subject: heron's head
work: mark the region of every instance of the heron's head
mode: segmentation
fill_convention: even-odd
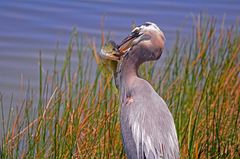
[[[126,54],[133,56],[137,62],[141,63],[147,61],[155,60],[159,59],[162,53],[164,46],[165,41],[165,37],[163,33],[156,24],[155,24],[151,22],[147,22],[139,26],[135,27],[129,35],[118,45],[117,45],[113,42],[109,42],[101,49],[100,56],[105,59],[116,61],[120,60],[122,55],[123,56]]]
[[[122,52],[125,52],[129,54],[134,54],[134,57],[137,58],[140,63],[147,61],[155,60],[159,59],[162,53],[164,46],[165,41],[165,37],[163,33],[156,24],[149,22],[147,22],[143,24],[143,25],[135,27],[132,31],[130,35],[123,40],[118,49]]]

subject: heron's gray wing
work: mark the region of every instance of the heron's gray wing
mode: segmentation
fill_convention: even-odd
[[[161,158],[165,158],[165,159],[169,158],[173,159],[175,158],[179,158],[179,154],[178,141],[176,132],[173,118],[166,104],[163,100],[155,91],[148,82],[144,80],[140,80],[137,84],[137,87],[132,90],[131,98],[130,102],[126,102],[122,106],[128,109],[127,117],[132,132],[132,136],[136,145],[136,149],[138,157],[140,156],[144,156],[147,158],[154,158],[156,159]]]

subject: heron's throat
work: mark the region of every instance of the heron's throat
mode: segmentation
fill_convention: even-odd
[[[122,85],[126,85],[131,86],[136,78],[138,77],[138,70],[140,63],[139,63],[137,58],[132,55],[125,57],[122,62],[120,69],[121,70],[120,77],[120,81]]]

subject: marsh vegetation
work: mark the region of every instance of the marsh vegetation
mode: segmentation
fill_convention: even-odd
[[[1,104],[1,132],[3,137],[1,141],[1,158],[125,158],[121,138],[119,120],[119,94],[115,88],[111,75],[101,76],[101,68],[93,69],[96,65],[95,57],[97,49],[93,42],[86,50],[80,45],[79,37],[74,30],[66,52],[65,61],[60,69],[56,67],[58,60],[56,55],[52,71],[43,73],[41,55],[39,59],[39,83],[38,102],[34,101],[33,93],[30,87],[26,90],[26,96],[20,109],[4,114],[3,110],[7,107],[14,107],[10,104],[6,105]],[[165,50],[164,60],[150,63],[141,67],[140,75],[148,80],[167,103],[174,117],[180,146],[181,158],[238,158],[240,154],[240,74],[240,35],[238,23],[233,27],[227,28],[221,27],[219,31],[215,26],[216,18],[200,17],[194,21],[191,34],[188,38],[177,37],[175,45],[169,50]],[[78,58],[78,67],[72,67],[71,58],[74,53]]]

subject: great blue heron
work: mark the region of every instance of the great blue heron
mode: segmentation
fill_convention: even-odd
[[[145,158],[150,159],[157,159],[161,158],[168,159],[172,159],[179,158],[179,151],[177,135],[173,118],[165,102],[155,91],[147,81],[139,77],[138,73],[138,69],[141,64],[147,61],[158,60],[161,56],[165,41],[165,37],[162,31],[158,28],[156,24],[147,21],[145,24],[134,28],[129,36],[123,40],[123,42],[119,45],[118,49],[126,52],[123,56],[120,64],[118,76],[120,77],[118,82],[120,92],[121,106],[120,120],[122,137],[123,141],[124,149],[129,159]],[[114,60],[118,58],[118,56],[106,54],[102,51],[103,56],[102,57],[110,60]]]

